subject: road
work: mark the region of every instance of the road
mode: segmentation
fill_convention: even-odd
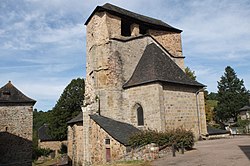
[[[175,158],[170,155],[163,158],[158,159],[152,162],[152,166],[250,166],[250,136],[236,136],[226,139],[208,140],[204,141],[200,141],[196,143],[194,147],[196,149],[186,152],[183,154],[177,153]]]

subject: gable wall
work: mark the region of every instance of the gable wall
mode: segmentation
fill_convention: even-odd
[[[28,165],[31,164],[32,158],[32,137],[33,115],[33,107],[31,106],[0,106],[0,161],[0,165],[6,163],[12,162],[16,163],[20,163],[17,165],[22,165],[22,163],[28,162],[29,164],[25,163]],[[6,128],[7,126],[7,130],[6,132]]]
[[[104,130],[96,123],[92,120],[91,119],[90,126],[91,126],[90,133],[90,145],[91,163],[93,164],[97,164],[106,163],[106,148],[110,148],[111,154],[111,161],[114,161],[119,159],[123,156],[124,156],[126,152],[126,148],[125,146],[121,144],[113,138]],[[110,145],[105,145],[105,139],[108,138],[110,139]]]

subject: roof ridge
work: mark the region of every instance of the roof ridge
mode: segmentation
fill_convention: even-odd
[[[183,31],[181,30],[176,28],[166,23],[161,20],[147,16],[133,12],[128,10],[114,5],[109,3],[107,3],[101,6],[97,6],[88,18],[85,23],[86,26],[92,17],[96,12],[105,11],[110,13],[111,14],[121,17],[134,20],[137,22],[140,22],[152,28],[150,29],[158,29],[171,31],[180,33]]]

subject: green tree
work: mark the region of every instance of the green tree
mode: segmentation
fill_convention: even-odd
[[[77,79],[73,79],[70,83],[64,90],[59,99],[54,107],[51,112],[51,116],[49,126],[49,133],[53,139],[60,140],[65,140],[67,137],[67,122],[81,112],[81,107],[84,99],[84,95],[85,89],[84,79],[78,78]]]
[[[225,67],[225,72],[218,84],[217,89],[218,87],[218,96],[217,94],[218,101],[218,105],[216,109],[216,119],[222,122],[226,121],[231,118],[233,118],[235,122],[237,121],[237,117],[239,112],[239,109],[245,105],[248,104],[249,92],[245,88],[243,80],[240,80],[237,76],[234,70],[229,66]]]
[[[186,75],[193,80],[196,80],[195,71],[193,71],[188,67],[186,67],[185,70]]]

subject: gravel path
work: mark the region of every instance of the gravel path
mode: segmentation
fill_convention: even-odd
[[[235,136],[237,137],[232,137],[228,139],[222,139],[212,140],[200,141],[196,143],[194,147],[195,149],[191,151],[185,152],[185,155],[177,153],[175,158],[170,155],[152,162],[152,166],[250,166],[250,136]]]

